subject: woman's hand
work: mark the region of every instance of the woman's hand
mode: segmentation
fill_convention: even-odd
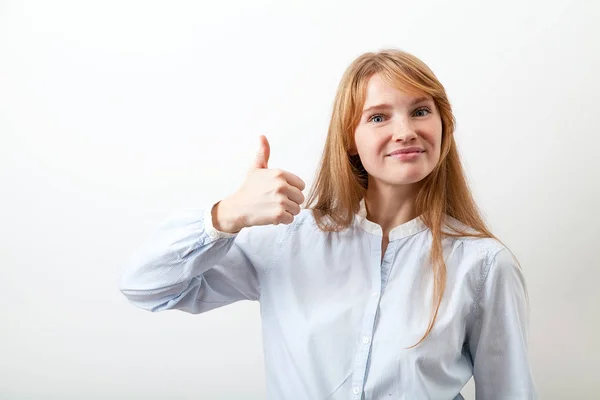
[[[265,136],[260,135],[260,148],[244,182],[237,192],[216,204],[212,210],[213,226],[219,231],[231,233],[238,233],[242,228],[260,225],[279,224],[288,224],[293,222],[294,216],[300,213],[300,205],[306,200],[302,192],[306,186],[303,180],[291,173],[277,169],[268,169],[268,163],[270,152],[269,143]]]

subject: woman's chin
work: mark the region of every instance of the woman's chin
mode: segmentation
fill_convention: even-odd
[[[413,174],[401,176],[402,177],[396,176],[380,178],[376,178],[377,180],[386,185],[397,186],[401,186],[412,185],[421,182],[429,174],[419,174]]]

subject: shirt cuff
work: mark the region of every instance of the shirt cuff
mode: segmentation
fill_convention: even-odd
[[[206,232],[210,238],[215,240],[221,238],[228,238],[235,237],[237,233],[231,233],[223,232],[218,230],[213,226],[212,219],[212,211],[214,207],[219,201],[217,201],[207,208],[205,212],[204,219],[204,228]]]

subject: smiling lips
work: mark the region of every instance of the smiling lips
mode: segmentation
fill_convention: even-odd
[[[402,160],[408,160],[416,158],[425,152],[426,151],[422,148],[418,147],[411,147],[407,148],[401,149],[396,150],[389,154],[388,155],[388,156],[401,159]]]

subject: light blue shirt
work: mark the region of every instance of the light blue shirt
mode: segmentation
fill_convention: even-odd
[[[203,210],[189,210],[161,225],[147,242],[133,254],[122,277],[120,290],[135,306],[152,311],[175,309],[198,314],[241,300],[260,301],[268,400],[297,400],[461,399],[460,390],[474,375],[477,400],[537,398],[529,366],[527,346],[528,301],[522,272],[509,251],[496,240],[476,238],[444,238],[443,245],[447,269],[447,285],[435,327],[422,344],[410,349],[427,330],[432,304],[432,272],[428,260],[431,243],[431,233],[419,217],[397,227],[389,233],[389,244],[382,259],[382,228],[367,219],[363,202],[353,224],[342,232],[328,233],[318,230],[311,210],[302,210],[291,225],[259,226],[244,229],[234,236],[214,230],[209,207]]]

